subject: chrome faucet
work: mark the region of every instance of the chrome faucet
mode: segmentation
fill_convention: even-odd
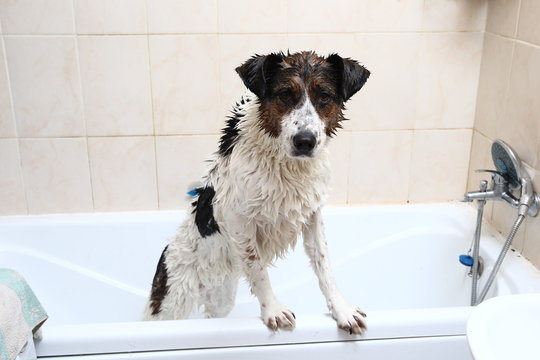
[[[527,214],[534,217],[538,214],[538,205],[540,202],[540,198],[534,191],[532,181],[526,170],[522,166],[521,162],[513,149],[501,140],[496,140],[493,145],[492,150],[492,154],[495,166],[498,170],[475,170],[475,172],[487,172],[492,174],[491,179],[491,185],[489,189],[487,187],[487,181],[482,180],[480,186],[480,190],[466,193],[463,201],[486,200],[494,200],[505,201],[513,207],[519,209],[519,214],[525,216]],[[519,198],[514,195],[519,192]]]
[[[492,173],[491,184],[490,190],[487,187],[487,180],[482,180],[480,184],[480,190],[476,191],[468,192],[464,195],[463,201],[467,202],[471,202],[475,200],[488,200],[505,201],[514,208],[518,208],[522,215],[528,214],[533,217],[538,214],[538,207],[539,197],[533,190],[531,179],[527,176],[522,176],[520,186],[516,188],[511,185],[507,177],[503,174],[495,170],[475,170],[475,172],[485,172]],[[512,192],[512,190],[516,191],[521,189],[520,196],[518,199]]]
[[[475,170],[476,173],[481,172],[485,172],[492,173],[491,182],[492,186],[488,191],[487,186],[488,182],[486,180],[482,180],[480,184],[480,190],[466,193],[464,197],[464,201],[485,200],[504,200],[514,207],[519,206],[519,201],[511,192],[508,181],[503,174],[495,170],[485,170]]]

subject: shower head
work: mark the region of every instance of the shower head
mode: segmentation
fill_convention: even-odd
[[[540,201],[540,197],[534,192],[532,181],[529,175],[523,166],[521,161],[514,150],[502,140],[498,139],[492,145],[491,151],[493,160],[498,172],[507,180],[510,190],[520,190],[521,194],[519,200],[519,214],[524,216],[528,214],[535,217],[538,212],[538,205]]]
[[[492,159],[497,170],[508,182],[511,189],[518,189],[522,184],[522,179],[529,178],[528,174],[524,171],[522,169],[521,161],[514,150],[502,140],[499,139],[494,141],[491,148]]]

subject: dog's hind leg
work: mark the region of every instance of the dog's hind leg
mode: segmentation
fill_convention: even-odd
[[[207,318],[217,318],[226,317],[230,312],[234,306],[236,295],[238,280],[238,276],[229,275],[225,277],[225,279],[222,284],[210,286],[200,285],[205,287],[200,289],[201,293],[201,301],[204,306],[204,313]]]
[[[159,261],[154,278],[149,301],[147,303],[143,320],[171,320],[188,318],[193,311],[198,307],[200,294],[199,289],[199,279],[196,264],[190,256],[193,253],[184,251],[183,247],[173,243],[165,248]]]

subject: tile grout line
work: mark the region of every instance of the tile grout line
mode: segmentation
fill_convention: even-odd
[[[519,24],[521,16],[521,12],[522,0],[519,0],[518,5],[518,7],[516,17],[517,17],[513,35],[513,36],[516,40],[518,36]]]
[[[145,9],[146,25],[146,32],[147,30],[146,38],[147,42],[148,62],[148,72],[150,88],[151,115],[152,117],[152,129],[153,133],[152,135],[154,151],[155,180],[156,182],[156,191],[157,209],[161,211],[161,205],[159,181],[158,157],[157,146],[156,126],[155,119],[154,105],[153,84],[152,70],[151,51],[150,42],[149,25],[148,4],[148,0],[144,2]]]
[[[413,166],[413,157],[416,134],[416,131],[412,130],[411,133],[411,142],[409,156],[409,167],[408,165],[409,172],[408,177],[407,196],[406,203],[410,203],[412,202],[411,198],[412,188]]]
[[[90,149],[88,133],[87,126],[86,111],[86,107],[83,88],[82,79],[82,70],[80,58],[79,43],[79,35],[77,31],[77,26],[75,18],[75,7],[74,0],[71,1],[72,19],[74,34],[75,46],[76,60],[76,64],[78,73],[79,87],[80,96],[81,114],[83,120],[84,128],[84,136],[83,136],[86,146],[87,164],[89,173],[89,178],[88,180],[90,185],[92,206],[92,211],[95,212],[96,211],[95,204],[95,194],[92,173],[93,175],[90,157]]]
[[[128,36],[217,36],[237,36],[241,35],[250,36],[288,35],[312,35],[316,36],[325,35],[350,35],[359,34],[388,35],[411,34],[428,34],[483,33],[485,30],[423,30],[409,30],[401,31],[397,30],[387,31],[334,31],[322,32],[318,31],[310,32],[222,32],[218,31],[214,32],[176,32],[136,33],[77,33],[73,34],[67,33],[38,33],[34,34],[30,33],[21,33],[3,34],[7,37],[67,37],[76,35],[81,36],[91,36],[98,37],[117,36],[121,37]]]
[[[351,204],[350,197],[351,172],[352,166],[351,167],[352,155],[352,154],[353,132],[348,135],[349,139],[348,149],[347,156],[347,162],[348,166],[346,174],[347,174],[346,179],[346,191],[345,204]]]
[[[406,203],[410,203],[411,201],[412,184],[413,164],[413,157],[414,143],[416,135],[416,131],[415,130],[417,122],[417,108],[415,105],[414,109],[413,120],[413,128],[411,131],[411,136],[410,149],[408,163],[408,167],[409,171],[408,178],[407,190]],[[421,55],[425,40],[425,37],[423,33],[418,33],[419,43],[417,47],[416,62],[420,64]],[[415,83],[415,93],[414,100],[416,104],[419,94],[419,85],[420,73],[417,66],[416,72]],[[424,19],[426,3],[426,0],[424,0],[422,4],[421,12],[420,29],[423,29],[424,25]]]
[[[219,0],[215,0],[214,2],[216,7],[216,34],[214,35],[219,35],[220,33],[220,24],[221,26],[220,17],[219,4]]]
[[[222,129],[220,128],[224,126],[224,119],[221,118],[221,108],[225,107],[222,88],[223,88],[222,79],[222,62],[221,64],[222,56],[222,47],[221,38],[218,34],[216,41],[217,41],[217,76],[219,84],[218,93],[218,107],[215,120],[218,125],[218,136],[222,135]],[[215,0],[216,8],[216,23],[217,29],[219,32],[220,25],[220,21],[219,0]]]
[[[515,27],[514,32],[514,37],[512,46],[510,68],[504,101],[503,113],[505,112],[508,105],[508,100],[510,96],[510,91],[511,79],[513,71],[515,54],[516,54],[516,48],[517,44],[524,45],[529,45],[528,42],[517,39],[520,24],[522,4],[523,0],[519,0],[517,14],[517,18]],[[527,246],[527,225],[530,223],[526,221],[521,232],[523,237],[521,250],[518,250],[520,254],[525,257],[525,250]],[[493,223],[493,219],[490,219],[492,223]]]
[[[482,65],[484,61],[486,40],[486,36],[487,32],[485,30],[482,35],[482,42],[480,63],[478,67],[477,78],[477,84],[475,92],[474,112],[472,128],[472,133],[468,158],[468,164],[467,168],[468,170],[466,178],[465,187],[464,191],[466,192],[469,185],[469,180],[471,176],[473,170],[471,169],[472,163],[471,159],[473,154],[474,136],[476,125],[477,114],[478,108],[478,96],[480,89],[480,84],[482,68]],[[486,28],[487,26],[487,16],[486,18]],[[489,15],[489,8],[488,10],[488,17]]]
[[[195,133],[161,134],[140,134],[118,135],[83,135],[79,136],[75,135],[71,136],[46,136],[24,137],[0,137],[0,139],[12,139],[35,140],[73,138],[86,138],[90,139],[95,138],[127,138],[158,137],[177,137],[218,136],[222,135],[218,132],[214,133],[207,132],[209,133]],[[471,127],[463,128],[425,128],[417,129],[413,128],[393,129],[354,130],[342,130],[342,132],[351,133],[383,133],[406,132],[432,132],[434,131],[449,132],[469,130],[473,130]]]
[[[520,44],[523,45],[529,46],[537,49],[540,48],[540,45],[534,43],[519,39],[515,37],[505,35],[489,31],[486,31],[485,34],[489,34],[495,37],[515,42]]]

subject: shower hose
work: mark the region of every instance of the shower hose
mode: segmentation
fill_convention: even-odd
[[[471,271],[472,271],[472,281],[471,302],[471,306],[477,305],[477,289],[479,266],[479,245],[481,233],[482,222],[484,207],[487,201],[483,200],[479,200],[478,205],[477,220],[475,233],[474,237],[473,252],[473,263]]]
[[[504,260],[506,254],[510,247],[514,237],[525,217],[525,214],[519,214],[506,241],[505,242],[501,251],[496,261],[488,279],[485,285],[476,302],[471,305],[476,305],[482,302],[485,298],[487,293],[491,287],[494,280]],[[473,293],[477,292],[476,291],[476,287],[475,276],[473,276],[473,285],[474,283]],[[473,263],[477,263],[477,258],[475,258]]]

